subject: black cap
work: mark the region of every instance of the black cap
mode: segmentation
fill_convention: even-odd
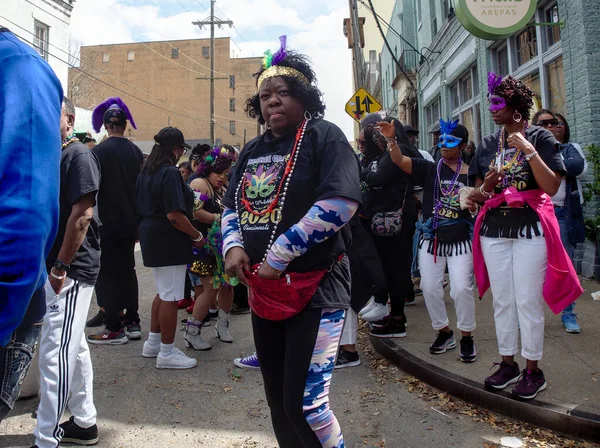
[[[160,145],[165,145],[174,147],[179,146],[189,149],[192,147],[185,142],[183,133],[177,128],[173,127],[165,127],[158,132],[154,137],[155,142]]]
[[[404,129],[407,134],[419,134],[419,131],[415,129],[410,125],[406,124],[408,125],[404,125]]]
[[[367,126],[372,126],[379,122],[383,121],[383,120],[382,116],[378,113],[372,113],[363,118],[360,123],[359,127],[362,129]]]
[[[108,109],[106,111],[103,116],[103,124],[113,124],[117,125],[122,126],[126,125],[127,118],[125,112],[121,109],[115,104]]]

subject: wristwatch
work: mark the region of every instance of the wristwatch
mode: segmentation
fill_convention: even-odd
[[[53,266],[53,268],[54,268],[59,271],[63,271],[68,272],[70,268],[70,265],[65,263],[64,262],[60,260],[56,260]]]

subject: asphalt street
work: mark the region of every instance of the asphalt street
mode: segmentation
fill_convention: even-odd
[[[94,370],[94,398],[97,409],[100,438],[99,447],[113,448],[130,447],[185,447],[194,446],[224,448],[278,447],[272,432],[268,405],[265,400],[260,372],[239,370],[231,363],[234,357],[254,352],[249,315],[232,316],[231,331],[235,339],[234,344],[225,344],[214,338],[214,327],[205,328],[204,333],[213,343],[213,350],[206,352],[195,352],[184,348],[180,333],[175,345],[198,358],[198,366],[192,370],[182,371],[156,370],[154,360],[141,358],[142,341],[133,341],[121,346],[90,346]],[[486,440],[498,441],[501,432],[460,413],[441,412],[430,402],[409,391],[402,381],[405,373],[376,358],[364,334],[361,338],[362,366],[335,371],[331,391],[332,407],[343,428],[346,447],[426,448],[431,447],[481,448]],[[31,447],[38,399],[19,400],[14,411],[0,426],[0,447]],[[156,292],[150,271],[142,266],[139,251],[137,257],[140,292],[140,311],[144,336],[148,330],[150,305]],[[97,307],[93,304],[89,316],[95,314]],[[180,311],[180,318],[186,317],[186,312]]]

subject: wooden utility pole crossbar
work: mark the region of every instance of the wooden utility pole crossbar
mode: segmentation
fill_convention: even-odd
[[[214,5],[216,0],[211,0],[211,5],[210,16],[205,19],[206,20],[192,22],[192,24],[197,26],[201,29],[206,25],[210,25],[210,105],[210,137],[211,145],[215,145],[215,105],[214,82],[215,78],[214,74],[215,66],[215,45],[214,26],[216,25],[220,27],[223,25],[233,26],[233,22],[229,20],[221,20],[214,15]]]

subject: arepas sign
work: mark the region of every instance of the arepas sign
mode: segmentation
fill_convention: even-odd
[[[472,34],[478,37],[489,40],[498,40],[507,38],[524,28],[531,20],[535,14],[537,6],[537,0],[456,0],[455,5],[457,17],[465,28]]]

